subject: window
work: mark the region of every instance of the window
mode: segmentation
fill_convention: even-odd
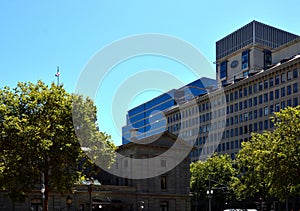
[[[267,89],[268,87],[268,80],[265,80],[264,83],[264,89]]]
[[[285,107],[285,101],[282,101],[281,104],[281,108],[284,109]]]
[[[263,115],[263,108],[259,108],[259,117],[262,117]]]
[[[275,78],[275,84],[278,85],[279,83],[280,78],[278,74]]]
[[[249,95],[252,94],[252,85],[249,85],[248,89]]]
[[[272,54],[270,50],[264,50],[264,67],[267,67],[272,64]]]
[[[298,106],[298,97],[297,97],[293,99],[293,105],[294,107]]]
[[[259,130],[263,130],[263,122],[261,120],[259,123]]]
[[[286,74],[284,73],[282,74],[281,75],[281,81],[282,83],[286,81]]]
[[[274,98],[274,92],[272,91],[270,91],[269,96],[270,101],[272,101]]]
[[[238,99],[238,91],[235,91],[234,94],[235,101],[236,100]]]
[[[264,128],[265,130],[268,129],[268,124],[269,120],[265,120],[264,123]]]
[[[257,110],[255,110],[253,111],[254,119],[258,118],[257,117]]]
[[[263,89],[263,82],[260,82],[259,85],[259,91],[262,91]]]
[[[294,79],[295,78],[299,77],[298,76],[298,69],[294,69],[293,72]]]
[[[161,190],[166,190],[167,188],[167,176],[166,175],[162,175],[161,178]]]
[[[241,88],[239,91],[239,97],[242,98],[243,96],[243,92]]]
[[[272,87],[273,87],[274,83],[274,79],[272,78],[270,78],[269,81],[269,86]]]
[[[285,95],[285,87],[282,87],[281,90],[281,97],[284,97]]]
[[[253,87],[253,92],[256,93],[257,93],[257,84],[254,84]]]
[[[289,95],[293,92],[292,91],[291,85],[288,85],[287,88],[287,95]]]
[[[247,107],[247,100],[245,100],[244,103],[244,109],[248,108]]]
[[[243,135],[243,127],[240,127],[239,130],[239,134],[242,135]]]
[[[274,112],[274,106],[272,105],[270,105],[270,114],[273,114]]]
[[[243,103],[241,102],[239,102],[239,110],[242,110],[243,108]]]
[[[255,123],[253,124],[254,130],[255,133],[257,130],[257,123]]]
[[[264,102],[268,102],[268,93],[265,93],[264,96]]]
[[[227,61],[223,61],[222,63],[221,61],[220,68],[220,79],[226,78],[227,76]]]
[[[252,99],[251,97],[248,101],[250,109],[252,106]]]
[[[238,103],[235,103],[235,112],[239,111],[238,110]]]
[[[287,101],[287,106],[292,106],[292,101],[293,100],[289,99]]]
[[[293,92],[296,93],[298,92],[298,84],[296,83],[294,84],[293,85]]]
[[[249,133],[251,133],[253,131],[252,126],[252,124],[250,124],[249,127]]]
[[[244,97],[247,96],[247,92],[248,90],[245,86],[244,91]]]
[[[280,110],[280,104],[278,103],[276,104],[275,105],[275,112],[279,112]]]
[[[160,211],[168,211],[168,202],[164,201],[162,202],[160,202]]]
[[[254,102],[254,106],[258,105],[257,104],[257,97],[255,97],[253,98]]]
[[[259,95],[259,104],[261,104],[263,100],[263,96],[261,95]]]
[[[252,121],[252,111],[250,111],[248,116],[250,121],[251,119]]]
[[[292,78],[292,71],[288,71],[287,74],[287,80],[291,80]]]
[[[268,114],[268,106],[264,107],[264,116],[267,116]]]
[[[275,99],[278,99],[279,97],[279,89],[275,90]]]
[[[245,50],[247,51],[242,52],[242,70],[250,68],[249,67],[249,50]]]

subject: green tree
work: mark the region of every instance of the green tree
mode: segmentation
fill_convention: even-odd
[[[48,197],[50,191],[57,191],[63,194],[70,192],[75,184],[83,175],[78,170],[78,164],[86,156],[81,147],[80,143],[84,143],[88,145],[91,152],[95,154],[89,161],[93,163],[96,154],[102,154],[108,166],[112,161],[112,149],[106,145],[111,142],[110,137],[105,134],[98,131],[96,120],[96,108],[91,100],[76,95],[72,95],[66,92],[63,87],[53,84],[49,86],[38,80],[37,84],[29,83],[20,83],[13,89],[6,87],[0,91],[0,187],[4,190],[9,191],[10,195],[13,200],[22,200],[27,192],[40,187],[43,182],[44,186],[44,210],[48,210]],[[75,134],[77,130],[82,130],[79,137]],[[77,108],[72,110],[74,101]],[[76,120],[75,128],[73,122],[73,116]]]
[[[243,143],[242,148],[238,154],[237,159],[238,165],[241,172],[241,178],[236,180],[233,186],[234,186],[237,194],[241,198],[257,195],[257,193],[261,197],[275,197],[283,201],[289,197],[287,196],[294,196],[300,193],[300,106],[294,108],[289,107],[276,113],[272,120],[274,122],[275,128],[273,132],[267,131],[261,134],[253,134],[251,139],[249,142]]]
[[[190,164],[190,168],[191,176],[190,183],[191,191],[196,194],[199,198],[206,199],[207,195],[207,191],[210,188],[214,190],[213,194],[215,198],[219,197],[220,198],[228,199],[232,197],[231,191],[229,188],[231,183],[235,176],[236,171],[233,165],[233,160],[227,155],[215,155],[204,161],[198,161]]]

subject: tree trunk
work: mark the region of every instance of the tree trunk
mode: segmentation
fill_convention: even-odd
[[[44,194],[43,209],[44,211],[48,211],[48,200],[49,196],[48,198],[49,194],[49,178],[48,171],[47,171],[44,176],[44,180],[45,190]]]

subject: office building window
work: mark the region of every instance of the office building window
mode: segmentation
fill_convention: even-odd
[[[282,101],[281,104],[281,108],[284,109],[285,107],[285,101]]]
[[[258,105],[257,104],[257,97],[255,97],[253,98],[254,102],[254,106]]]
[[[293,105],[294,107],[298,106],[298,97],[297,97],[293,99]]]
[[[296,84],[293,84],[293,92],[296,93],[298,92],[298,83],[294,83]]]
[[[235,128],[235,136],[238,136],[238,128]]]
[[[287,106],[292,106],[292,101],[293,100],[289,99],[287,101]]]
[[[261,95],[259,95],[259,104],[262,104],[263,100],[263,96]]]
[[[280,81],[280,76],[278,74],[275,78],[275,85],[278,85]]]
[[[275,105],[275,112],[279,112],[280,110],[280,104],[278,103],[276,104]]]
[[[243,103],[241,102],[239,102],[239,110],[242,110],[243,108]]]
[[[244,113],[244,121],[248,121],[248,113]]]
[[[287,80],[291,80],[292,78],[292,71],[288,71],[287,74]]]
[[[254,123],[253,125],[254,129],[253,127],[254,132],[257,132],[257,123]]]
[[[266,67],[272,64],[272,54],[270,50],[264,50],[264,67]]]
[[[249,95],[252,94],[252,85],[249,85],[248,89]]]
[[[268,106],[264,107],[264,116],[267,116],[268,114]]]
[[[253,131],[252,126],[252,124],[250,124],[249,127],[249,133],[251,133]]]
[[[269,120],[265,120],[264,123],[264,129],[267,130],[268,128],[268,124]]]
[[[272,91],[270,91],[269,96],[271,102],[274,98],[274,92]]]
[[[262,91],[263,89],[263,82],[260,82],[259,85],[259,91]]]
[[[299,77],[298,76],[298,69],[294,69],[293,72],[294,79],[295,78]]]
[[[271,119],[269,120],[270,124],[270,128],[273,128],[274,127],[274,123]]]
[[[239,111],[238,110],[238,103],[235,103],[235,112]]]
[[[243,92],[241,88],[239,91],[239,97],[242,98],[243,96]]]
[[[254,119],[258,118],[257,117],[257,110],[254,110],[253,113]]]
[[[166,190],[167,188],[167,176],[166,175],[162,175],[161,178],[161,190]]]
[[[222,63],[221,61],[220,68],[220,79],[226,78],[227,76],[227,61],[223,61]]]
[[[244,109],[248,108],[247,107],[247,102],[249,101],[245,100],[244,103]]]
[[[279,97],[279,89],[275,90],[275,99],[278,99]]]
[[[250,121],[251,119],[252,121],[252,111],[250,111],[248,116]]]
[[[268,93],[265,93],[264,96],[264,102],[268,102]]]
[[[243,135],[243,127],[240,127],[239,130],[239,135]]]
[[[257,84],[254,84],[253,87],[253,92],[256,93],[257,93],[258,89],[257,91]]]
[[[245,50],[247,51],[242,52],[242,70],[248,69],[249,67],[249,50]]]
[[[248,89],[245,87],[244,90],[244,95],[243,93],[244,97],[247,96]]]
[[[287,88],[287,95],[289,95],[293,92],[292,91],[291,85],[288,85]]]
[[[252,99],[251,97],[248,101],[250,109],[252,106]]]
[[[268,87],[268,80],[265,80],[264,83],[264,89],[267,89]]]
[[[263,108],[259,108],[259,117],[262,117],[263,115]]]
[[[281,97],[284,97],[285,95],[285,87],[282,87],[281,90]]]
[[[286,74],[284,73],[282,74],[281,75],[281,81],[282,83],[286,81]]]
[[[243,114],[241,114],[240,113],[239,118],[240,123],[243,122]]]
[[[259,130],[263,130],[263,122],[261,120],[259,123]]]
[[[160,202],[160,211],[168,211],[169,210],[168,207],[168,202],[166,201],[162,201],[164,202]]]
[[[235,148],[238,148],[239,146],[239,141],[237,140],[235,140]]]
[[[272,87],[273,87],[274,83],[274,81],[273,77],[269,79],[269,86]]]
[[[270,105],[270,114],[273,114],[274,112],[274,105]]]
[[[238,91],[235,91],[234,94],[235,101],[236,100],[238,99]]]

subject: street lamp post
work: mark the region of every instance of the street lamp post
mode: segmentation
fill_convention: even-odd
[[[88,182],[87,184],[88,186],[89,199],[90,207],[90,211],[94,210],[93,209],[92,203],[93,205],[92,196],[92,190],[94,182],[93,178],[91,178]]]
[[[211,203],[213,192],[212,188],[211,187],[211,181],[209,178],[209,190],[208,188],[207,193],[209,201],[209,211],[211,211]]]

